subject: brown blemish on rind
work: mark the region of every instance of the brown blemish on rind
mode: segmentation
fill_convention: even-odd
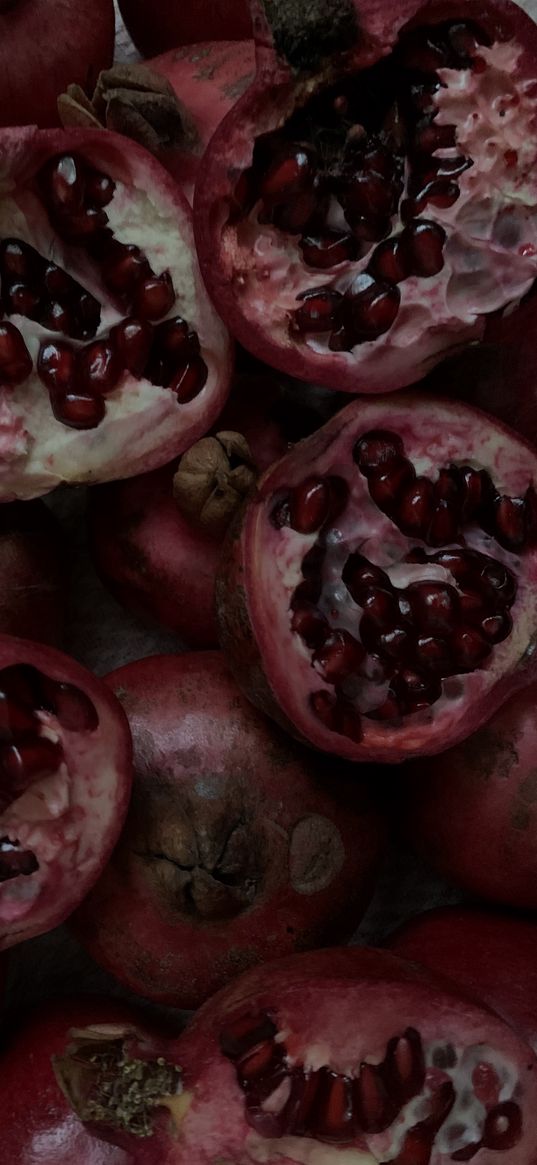
[[[326,67],[327,59],[333,54],[348,51],[357,42],[359,35],[356,10],[351,0],[308,0],[307,5],[301,0],[263,0],[267,20],[271,29],[277,54],[297,71],[312,71]]]

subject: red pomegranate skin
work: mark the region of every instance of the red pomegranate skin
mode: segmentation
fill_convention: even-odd
[[[8,126],[34,124],[44,127],[58,125],[57,99],[69,83],[78,83],[88,92],[92,92],[100,71],[109,67],[113,61],[115,21],[113,0],[78,0],[75,6],[69,0],[20,0],[3,0],[0,13],[0,124]]]
[[[433,973],[446,976],[491,1007],[523,1037],[537,1051],[537,926],[534,920],[508,916],[504,913],[453,907],[428,912],[413,919],[390,937],[388,946],[398,956],[424,966]]]
[[[325,758],[318,763],[310,752],[303,751],[243,701],[219,652],[152,657],[113,671],[106,680],[124,706],[130,722],[135,751],[135,782],[131,808],[122,838],[104,874],[75,917],[75,932],[95,959],[132,990],[150,999],[182,1007],[195,1007],[240,971],[274,956],[350,937],[360,920],[373,888],[384,831],[365,787],[347,768]]]
[[[76,1161],[84,1165],[134,1165],[135,1158],[121,1148],[107,1143],[91,1134],[74,1114],[54,1075],[51,1058],[62,1053],[69,1039],[70,1029],[84,1028],[93,1024],[131,1024],[140,1018],[124,1003],[96,997],[48,1002],[26,1018],[22,1027],[14,1030],[4,1042],[0,1056],[3,1079],[2,1149],[5,1161],[18,1165],[71,1165]]]
[[[265,280],[270,289],[270,246],[264,247],[268,268],[256,267],[253,248],[240,244],[229,209],[236,213],[235,191],[239,175],[251,167],[254,139],[279,129],[313,92],[359,70],[368,68],[391,52],[401,31],[430,22],[473,20],[493,39],[515,37],[522,50],[519,66],[526,80],[534,77],[537,52],[537,28],[529,14],[510,0],[466,0],[462,6],[455,0],[432,0],[426,7],[414,0],[405,0],[395,9],[376,0],[351,0],[345,5],[334,4],[333,15],[346,24],[336,51],[330,56],[321,34],[331,30],[329,19],[317,26],[318,9],[312,9],[311,29],[303,37],[286,15],[286,5],[274,37],[266,18],[264,5],[252,0],[257,69],[255,81],[217,128],[207,150],[194,199],[194,223],[201,268],[208,290],[233,335],[256,357],[297,378],[354,394],[383,392],[408,386],[425,376],[436,363],[462,345],[467,346],[481,340],[494,343],[497,311],[487,318],[486,310],[458,342],[455,329],[448,329],[441,356],[422,346],[425,318],[418,309],[418,325],[408,345],[403,337],[387,366],[372,358],[364,369],[340,352],[319,353],[308,345],[297,343],[289,333],[287,309],[295,306],[290,279],[282,282],[281,312],[271,311],[276,292],[258,296],[257,287]],[[438,323],[438,306],[433,297],[427,310]],[[514,314],[513,328],[518,332],[518,311]],[[535,255],[530,241],[526,255]],[[309,286],[323,286],[314,277]],[[313,39],[320,26],[320,40]],[[290,236],[295,245],[297,234]]]
[[[121,603],[136,614],[176,632],[191,648],[204,649],[219,646],[215,610],[214,585],[224,536],[210,533],[185,516],[173,495],[173,479],[181,461],[176,460],[161,469],[129,479],[94,488],[89,494],[89,516],[93,559],[101,579]],[[239,431],[246,439],[258,469],[262,472],[287,451],[288,445],[280,424],[271,417],[271,409],[277,398],[276,382],[269,376],[242,376],[216,427],[216,431]]]
[[[4,635],[0,637],[0,692],[2,707],[0,846],[0,951],[54,928],[67,918],[97,879],[117,841],[128,807],[132,778],[132,745],[128,723],[121,707],[107,686],[68,656],[48,646]]]
[[[537,820],[535,763],[537,734],[537,688],[533,683],[516,694],[477,732],[460,744],[435,758],[434,763],[422,759],[411,762],[406,768],[403,829],[411,844],[442,874],[470,893],[494,902],[522,908],[537,909]]]
[[[61,646],[64,638],[65,609],[65,584],[63,564],[64,548],[60,527],[53,515],[42,502],[12,503],[0,507],[0,633],[14,635],[55,646]]]
[[[119,6],[125,23],[136,46],[145,56],[151,56],[177,46],[210,39],[216,41],[240,40],[251,35],[251,22],[248,0],[203,0],[195,6],[188,4],[178,4],[173,0],[157,0],[152,6],[145,0],[120,0]]]

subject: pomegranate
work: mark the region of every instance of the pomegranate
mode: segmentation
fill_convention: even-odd
[[[483,339],[499,311],[514,308],[533,285],[537,272],[537,189],[535,181],[537,26],[519,7],[508,0],[405,1],[396,6],[365,0],[310,5],[307,27],[291,5],[265,5],[273,16],[275,52],[267,25],[259,18],[257,79],[216,130],[200,172],[195,201],[195,223],[202,273],[222,316],[241,343],[266,362],[293,375],[345,391],[373,393],[411,384],[454,350]]]
[[[445,975],[485,1002],[521,1034],[537,1052],[537,926],[535,922],[498,913],[458,908],[447,908],[428,912],[413,919],[390,938],[390,947],[398,955],[426,966],[432,972]]]
[[[127,809],[131,782],[131,740],[127,722],[119,703],[105,685],[68,657],[48,647],[7,636],[0,637],[0,951],[55,927],[78,905],[106,863],[120,833]]]
[[[4,179],[0,210],[4,223],[0,245],[0,271],[4,317],[0,322],[0,425],[1,429],[0,500],[23,499],[45,493],[61,481],[89,482],[127,476],[166,462],[205,432],[221,409],[228,388],[230,352],[227,336],[202,289],[192,248],[188,207],[172,179],[147,152],[120,136],[99,131],[38,131],[31,128],[0,133],[0,149]]]
[[[65,614],[64,561],[64,548],[59,525],[44,503],[36,501],[31,503],[14,503],[0,507],[0,633],[16,635],[57,646],[62,644]]]
[[[217,424],[215,435],[201,440],[177,462],[126,481],[107,484],[90,491],[90,523],[93,558],[102,581],[125,607],[178,633],[188,645],[199,648],[216,647],[218,640],[214,607],[214,584],[224,534],[232,515],[255,480],[258,470],[264,470],[287,451],[290,443],[321,424],[323,400],[300,400],[300,393],[283,394],[273,376],[262,373],[240,377],[231,398]]]
[[[532,909],[537,908],[537,820],[535,760],[537,733],[537,686],[533,684],[516,694],[477,732],[462,743],[435,759],[434,766],[420,760],[408,765],[403,814],[404,830],[410,841],[434,867],[462,888],[492,901]]]
[[[248,0],[199,0],[195,5],[179,3],[175,0],[128,0],[119,0],[119,7],[126,26],[136,46],[143,55],[151,56],[176,46],[208,40],[238,40],[251,36],[251,22]]]
[[[214,1162],[291,1165],[351,1163],[355,1165],[441,1165],[475,1160],[481,1165],[533,1165],[537,1152],[537,1127],[533,1116],[537,1097],[536,1060],[530,1048],[498,1016],[456,993],[456,986],[432,979],[415,967],[383,952],[354,948],[298,955],[246,973],[202,1009],[175,1047],[175,1058],[182,1072],[181,1083],[171,1077],[154,1116],[154,1135],[139,1140],[135,1161],[179,1165],[207,1165]],[[96,1053],[91,1034],[75,1036],[56,1069],[81,1118],[95,1122],[95,1113],[111,1135],[119,1137],[133,1120],[129,1112],[120,1131],[110,1083],[115,1077],[113,1062],[125,1055],[118,1039]]]
[[[128,714],[134,741],[135,777],[133,797],[125,828],[108,867],[74,918],[75,931],[96,961],[132,990],[148,998],[182,1007],[195,1007],[242,969],[277,955],[349,937],[358,924],[373,888],[383,832],[363,785],[345,766],[307,754],[242,699],[219,652],[147,658],[114,671],[106,678]]]
[[[514,690],[530,682],[535,668],[537,537],[536,453],[518,437],[487,416],[457,403],[401,395],[353,402],[265,474],[228,542],[216,587],[221,643],[246,694],[290,731],[318,747],[356,760],[399,761],[408,756],[438,753],[476,730]]]
[[[41,126],[58,125],[56,101],[68,81],[79,83],[84,88],[91,87],[100,71],[111,64],[114,51],[114,9],[113,0],[57,0],[0,0],[0,121],[2,125],[37,124]]]
[[[70,1029],[81,1029],[93,1024],[110,1036],[116,1025],[140,1023],[140,1017],[121,1002],[98,998],[70,999],[49,1003],[26,1018],[22,1028],[16,1029],[4,1040],[0,1059],[3,1081],[2,1149],[5,1161],[17,1165],[72,1165],[77,1161],[82,1165],[132,1165],[133,1158],[119,1147],[110,1145],[91,1135],[74,1115],[55,1078],[51,1057],[61,1054],[69,1037]]]

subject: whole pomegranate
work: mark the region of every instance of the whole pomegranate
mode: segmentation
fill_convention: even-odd
[[[537,1093],[537,1062],[529,1046],[492,1012],[457,993],[457,989],[386,953],[356,948],[297,955],[247,973],[203,1007],[173,1049],[163,1050],[153,1070],[168,1073],[166,1086],[151,1113],[152,1134],[140,1137],[134,1154],[137,1164],[202,1165],[219,1161],[287,1165],[338,1162],[359,1165],[443,1165],[475,1159],[481,1165],[532,1165],[537,1156],[537,1127],[534,1116]],[[126,1050],[118,1039],[99,1046],[90,1034],[77,1033],[55,1066],[81,1119],[125,1143],[133,1112],[128,1110],[121,1128],[114,1081],[120,1079]],[[144,1060],[142,1098],[151,1076],[151,1066]],[[174,1077],[174,1063],[182,1070]]]
[[[216,588],[221,644],[246,695],[290,731],[319,748],[353,759],[395,762],[411,756],[438,753],[475,731],[514,691],[535,675],[537,536],[537,453],[496,421],[461,404],[400,395],[355,401],[266,472],[228,539]]]
[[[147,57],[177,46],[207,40],[238,40],[251,36],[251,21],[248,0],[197,0],[197,4],[179,3],[175,0],[119,0],[119,7],[128,30],[137,48]]]
[[[16,635],[57,646],[62,645],[65,616],[64,558],[65,551],[60,528],[52,514],[41,501],[13,504],[0,506],[0,633]]]
[[[536,96],[537,25],[510,0],[405,0],[396,6],[371,0],[310,4],[306,21],[302,7],[276,3],[262,5],[273,26],[260,16],[255,25],[258,44],[256,80],[216,130],[199,173],[195,201],[195,228],[203,276],[220,313],[241,343],[263,360],[295,376],[349,392],[373,393],[402,387],[418,380],[445,356],[494,332],[496,313],[513,308],[532,287],[537,274]]]
[[[74,1114],[54,1075],[52,1058],[62,1053],[72,1029],[84,1029],[93,1024],[109,1036],[119,1024],[122,1032],[127,1024],[140,1023],[140,1016],[130,1010],[126,1004],[96,997],[84,999],[74,998],[46,1004],[25,1018],[23,1026],[12,1031],[3,1041],[0,1059],[3,1080],[2,1145],[4,1160],[13,1165],[72,1165],[75,1161],[83,1165],[133,1165],[133,1157],[118,1147],[110,1145],[90,1134]]]
[[[517,1031],[537,1052],[537,925],[535,921],[509,917],[504,914],[455,907],[430,911],[413,919],[390,938],[389,945],[394,952],[404,958],[421,964],[433,972],[445,975],[491,1007]]]
[[[535,763],[537,735],[537,686],[533,684],[516,694],[477,732],[430,763],[424,759],[407,766],[402,823],[406,836],[427,860],[446,877],[469,892],[490,900],[523,908],[537,909],[537,817]]]
[[[121,831],[128,804],[132,776],[130,732],[122,708],[107,687],[71,659],[49,647],[1,635],[0,648],[0,951],[53,928],[67,917],[81,901],[107,861]]]
[[[381,846],[382,830],[363,783],[343,765],[301,750],[242,699],[219,652],[148,658],[113,671],[107,678],[129,717],[134,743],[135,782],[127,823],[108,867],[74,918],[75,932],[96,960],[138,995],[182,1007],[195,1007],[241,970],[277,955],[349,937],[358,924],[372,892]]]
[[[86,89],[92,87],[100,71],[111,64],[114,51],[114,0],[68,0],[0,0],[0,123],[7,126],[33,124],[48,126],[58,125],[57,99],[68,82],[76,82]]]
[[[0,272],[4,318],[0,322],[0,500],[23,499],[46,493],[61,481],[88,482],[128,476],[168,461],[208,430],[223,405],[229,387],[230,349],[227,335],[204,294],[193,249],[189,208],[175,183],[150,154],[121,136],[96,130],[40,131],[30,128],[0,131],[0,155],[3,177],[1,203],[5,225],[0,247]]]

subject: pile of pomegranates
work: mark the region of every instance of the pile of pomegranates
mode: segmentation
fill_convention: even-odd
[[[537,1165],[537,240],[537,12],[532,0],[222,0],[192,4],[160,0],[0,0],[0,941],[2,1152],[13,1165]]]

